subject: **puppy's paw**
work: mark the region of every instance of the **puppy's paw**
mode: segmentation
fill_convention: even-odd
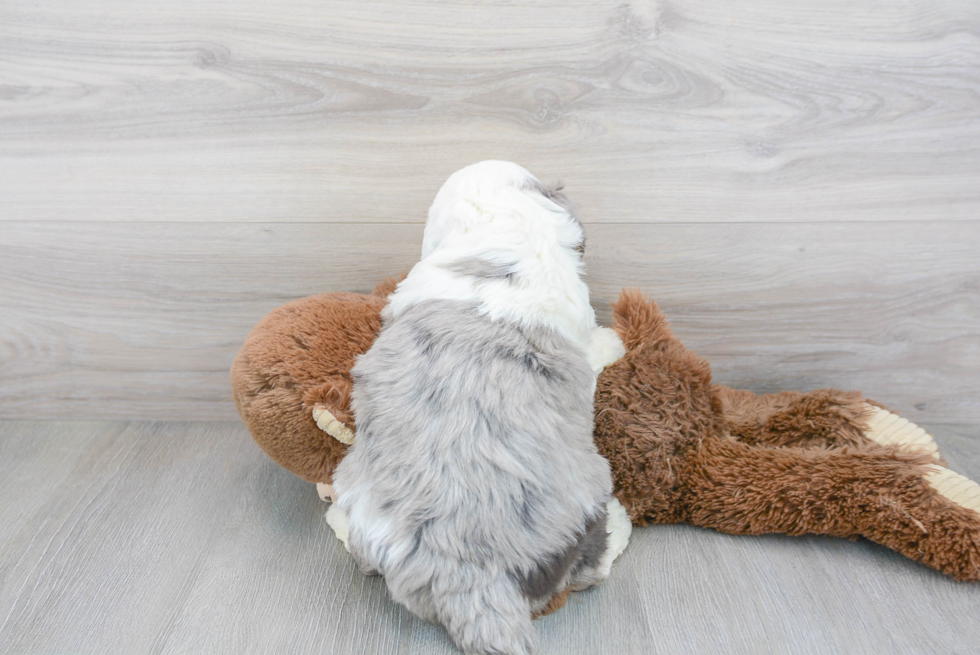
[[[354,435],[353,431],[341,422],[323,405],[318,404],[313,407],[312,414],[314,419],[318,427],[342,443],[349,445],[353,443],[354,439]]]
[[[883,445],[898,445],[913,451],[928,454],[935,458],[939,458],[939,449],[932,436],[923,429],[908,421],[888,411],[865,403],[865,408],[868,413],[866,436],[877,443]]]
[[[598,566],[598,572],[604,578],[609,576],[613,562],[627,547],[632,530],[632,524],[626,510],[617,498],[613,497],[607,502],[607,517],[606,521],[607,541],[607,547]]]
[[[324,483],[317,483],[316,486],[317,492],[320,499],[325,502],[335,502],[336,498],[332,485]]]
[[[325,515],[326,520],[329,526],[333,531],[335,535],[343,544],[346,550],[350,553],[349,540],[349,527],[348,518],[337,503],[333,503],[328,510]]]
[[[625,347],[619,335],[612,328],[598,327],[591,332],[588,349],[588,355],[589,363],[596,375],[600,374],[604,368],[610,365],[622,357],[625,353]]]

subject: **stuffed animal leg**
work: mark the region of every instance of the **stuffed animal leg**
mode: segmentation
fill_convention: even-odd
[[[785,533],[790,535],[821,534],[842,537],[863,536],[962,581],[980,581],[980,485],[935,464],[928,454],[913,454],[894,446],[882,447],[818,449],[753,446],[728,438],[709,440],[685,462],[682,477],[683,510],[678,518],[688,523],[733,534]]]
[[[810,392],[784,392],[760,395],[716,385],[713,391],[721,406],[720,410],[730,434],[736,438],[751,445],[818,447],[860,446],[872,442],[882,445],[900,445],[912,451],[926,453],[939,460],[939,450],[932,436],[923,429],[891,412],[879,403],[865,399],[860,392],[823,389]]]
[[[633,520],[641,524],[685,522],[734,534],[811,533],[850,537],[862,535],[962,581],[980,581],[980,486],[940,465],[934,441],[920,429],[853,392],[826,391],[758,395],[712,385],[710,367],[673,336],[655,303],[636,292],[624,292],[614,306],[615,327],[624,340],[626,355],[601,375],[596,396],[596,443],[612,465],[617,493]]]

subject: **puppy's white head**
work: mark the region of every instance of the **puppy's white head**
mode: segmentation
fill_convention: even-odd
[[[562,203],[563,196],[548,189],[526,169],[512,162],[489,160],[470,165],[452,174],[440,189],[430,208],[423,238],[422,258],[436,250],[478,239],[490,248],[496,248],[487,241],[501,241],[495,246],[505,248],[512,240],[549,239],[563,247],[580,248],[584,240],[581,226]]]
[[[586,287],[582,279],[584,239],[582,227],[566,208],[563,195],[548,189],[524,168],[506,161],[484,161],[457,171],[443,184],[430,209],[423,240],[422,259],[390,297],[383,314],[386,320],[398,316],[404,308],[424,300],[439,299],[475,302],[486,315],[529,325],[545,325],[583,344],[596,323]]]

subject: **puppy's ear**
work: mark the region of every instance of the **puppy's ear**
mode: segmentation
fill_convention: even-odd
[[[571,214],[574,207],[569,199],[563,192],[564,184],[560,182],[549,186],[544,184],[538,180],[531,178],[524,186],[525,189],[538,193],[561,207],[567,212]]]
[[[551,186],[542,186],[543,190],[542,192],[544,196],[566,210],[569,214],[574,216],[574,206],[570,199],[563,193],[564,185],[561,181]]]
[[[530,181],[526,187],[531,190],[538,193],[548,200],[552,202],[566,212],[576,223],[580,223],[575,215],[576,208],[573,202],[564,194],[564,184],[560,182],[549,186],[542,183],[536,179]],[[582,252],[584,252],[584,243],[582,246]]]

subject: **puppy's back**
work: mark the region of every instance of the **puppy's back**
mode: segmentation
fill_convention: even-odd
[[[383,572],[393,598],[424,618],[442,623],[461,647],[472,652],[528,653],[534,639],[529,613],[549,600],[584,557],[592,557],[605,545],[605,503],[611,492],[609,468],[592,443],[594,378],[583,353],[553,330],[525,328],[481,316],[475,304],[437,299],[412,306],[387,325],[369,352],[361,357],[354,368],[353,408],[358,422],[358,439],[337,471],[336,486],[342,507],[349,514],[351,547],[364,566]]]

